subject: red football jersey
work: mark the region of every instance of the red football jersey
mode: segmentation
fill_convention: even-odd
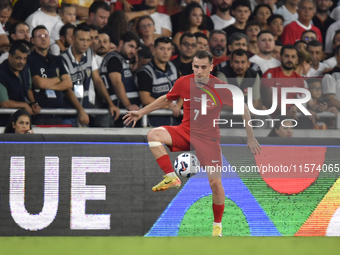
[[[218,125],[214,126],[214,119],[220,119],[220,113],[224,105],[233,106],[232,95],[229,89],[215,88],[215,84],[227,84],[216,77],[210,75],[208,84],[203,85],[202,87],[198,87],[195,82],[194,73],[186,76],[183,76],[176,81],[172,89],[167,94],[167,100],[176,100],[181,97],[184,101],[183,106],[183,115],[182,126],[189,131],[191,135],[204,136],[208,136],[214,138],[220,138],[220,133]],[[207,102],[206,103],[206,114],[202,115],[202,95],[206,95]]]

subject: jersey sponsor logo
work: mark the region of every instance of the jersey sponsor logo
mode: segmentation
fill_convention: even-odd
[[[184,98],[184,101],[190,101],[190,98]]]
[[[168,92],[170,89],[169,85],[164,85],[160,86],[153,86],[152,91],[153,93],[157,93]]]
[[[220,162],[220,160],[213,160],[210,162],[215,163]]]

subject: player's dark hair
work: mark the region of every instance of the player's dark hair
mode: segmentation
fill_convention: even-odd
[[[197,39],[200,38],[200,37],[205,39],[208,40],[208,39],[207,35],[201,32],[197,32],[195,33],[194,34],[194,35]]]
[[[303,40],[298,40],[300,41],[296,41],[294,44],[295,46],[299,43],[304,43],[307,47],[307,42]]]
[[[317,47],[321,46],[322,48],[323,44],[317,40],[314,40],[310,41],[307,45],[307,50],[309,46],[316,47]]]
[[[155,40],[154,45],[154,46],[156,49],[159,43],[163,43],[167,44],[170,43],[171,45],[172,39],[169,37],[168,37],[163,36],[159,37]]]
[[[274,20],[278,18],[282,20],[283,23],[284,21],[284,17],[282,15],[278,14],[272,14],[267,20],[267,25],[271,25],[271,24]]]
[[[298,56],[298,50],[295,45],[289,44],[285,44],[287,45],[283,45],[281,49],[280,54],[282,56],[284,52],[285,49],[292,49],[296,51],[296,52]]]
[[[205,29],[206,25],[206,20],[203,8],[202,7],[199,3],[195,2],[190,2],[181,13],[179,21],[179,31],[188,31],[190,28],[190,16],[192,11],[196,8],[197,8],[201,9],[202,13],[202,21],[198,28],[198,29],[202,30]]]
[[[303,31],[301,35],[301,39],[303,39],[303,35],[309,32],[314,33],[317,38],[317,35],[315,31],[311,30],[306,30],[304,31]]]
[[[191,38],[195,38],[196,39],[195,35],[191,33],[185,33],[181,35],[180,40],[180,44],[182,44],[183,39],[186,37]]]
[[[66,24],[63,26],[61,28],[59,32],[60,38],[62,35],[65,39],[66,38],[68,29],[74,29],[76,26],[72,24],[68,24],[70,23]]]
[[[257,38],[258,38],[263,34],[270,34],[274,37],[273,33],[271,31],[267,30],[262,30],[257,34]]]
[[[211,53],[207,51],[203,50],[198,50],[193,57],[194,58],[203,59],[208,58],[210,64],[212,64],[213,60],[213,57]]]
[[[140,39],[138,35],[134,32],[130,31],[128,31],[121,35],[121,36],[120,40],[123,41],[124,44],[131,41],[135,41],[137,45],[138,48],[140,44]],[[156,46],[156,41],[158,38],[155,41],[155,48]]]
[[[232,61],[235,55],[238,56],[242,56],[246,55],[247,59],[248,60],[249,60],[249,56],[247,52],[248,51],[246,51],[243,49],[238,49],[234,51],[231,53],[231,59]]]
[[[104,1],[94,1],[89,8],[89,17],[91,13],[92,13],[96,14],[98,10],[99,9],[103,9],[109,12],[111,11],[109,5]]]
[[[5,130],[4,128],[4,133],[15,133],[15,129],[14,129],[12,124],[13,122],[16,123],[18,119],[22,116],[25,116],[29,117],[30,121],[30,129],[32,128],[31,125],[31,116],[26,110],[22,109],[20,109],[13,113],[10,118],[6,125]]]
[[[64,1],[61,5],[60,9],[60,13],[64,13],[65,9],[68,8],[75,8],[75,9],[77,8],[73,5],[68,3],[64,3]]]
[[[150,17],[152,16],[147,15],[143,15],[145,16],[140,17],[137,22],[136,27],[136,31],[139,31],[140,27],[141,20],[142,21],[144,20],[147,19],[151,20],[153,24],[155,24],[154,20]],[[125,13],[124,14],[125,16]]]
[[[37,26],[32,30],[31,37],[34,38],[35,31],[42,29],[46,30],[49,35],[49,32],[45,26],[43,25],[39,25]]]
[[[231,44],[232,46],[233,42],[238,41],[244,38],[246,39],[247,45],[249,44],[249,40],[247,36],[243,33],[238,32],[235,32],[229,37],[228,41],[230,46]]]
[[[278,137],[278,133],[277,135],[276,130],[278,130],[280,128],[281,124],[281,122],[285,120],[287,116],[283,116],[282,115],[275,117],[275,119],[279,119],[279,121],[275,121],[274,124],[274,125],[269,134],[268,133],[268,137]]]
[[[89,29],[89,31],[91,30],[98,31],[98,28],[96,26],[89,24],[88,24],[84,22],[84,23],[79,24],[77,27],[88,29]]]
[[[236,0],[238,1],[233,1],[231,8],[231,10],[234,10],[235,11],[237,7],[241,7],[240,6],[244,7],[248,7],[251,13],[251,5],[249,0]]]
[[[16,51],[18,50],[22,53],[24,53],[28,54],[29,52],[29,45],[28,47],[29,43],[25,40],[16,40],[18,41],[14,41],[10,48],[9,53],[12,56],[14,56]]]
[[[90,28],[87,26],[77,26],[74,28],[73,35],[75,37],[76,37],[78,32],[81,31],[85,32],[89,32],[90,34]]]

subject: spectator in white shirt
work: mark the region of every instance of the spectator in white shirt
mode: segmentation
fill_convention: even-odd
[[[273,68],[281,65],[281,62],[271,56],[274,49],[275,45],[274,35],[269,31],[267,30],[263,30],[258,33],[257,38],[257,42],[259,50],[259,53],[250,58],[249,61],[253,63],[256,63],[260,68],[261,69],[257,70],[260,76],[264,73],[270,68]]]
[[[313,40],[308,43],[307,48],[308,53],[312,56],[312,64],[310,69],[308,73],[307,72],[307,77],[315,77],[322,76],[324,71],[327,67],[327,65],[323,63],[320,62],[322,57],[323,53],[322,49],[323,47],[322,43],[316,40]]]
[[[335,49],[339,44],[340,46],[340,29],[334,32],[336,33],[334,35],[332,45],[333,43],[333,47],[334,51]],[[328,66],[328,68],[332,68],[336,66],[337,64],[337,62],[335,56],[334,56],[322,62]]]
[[[169,15],[157,12],[157,7],[159,3],[159,0],[145,0],[145,5],[151,10],[149,10],[151,18],[154,20],[155,24],[155,34],[159,36],[163,36],[170,37],[172,34],[172,26],[171,22],[170,17]]]
[[[41,8],[40,8],[26,19],[26,23],[29,25],[31,32],[38,25],[44,25],[47,29],[48,31],[50,35],[53,27],[60,19],[59,15],[57,14],[57,10],[59,2],[58,0],[40,0]]]
[[[283,16],[285,21],[284,22],[284,26],[285,26],[293,21],[297,20],[298,18],[297,8],[300,1],[301,0],[286,0],[285,4],[283,5],[274,12],[277,14],[279,14]]]
[[[224,28],[232,24],[234,24],[235,20],[235,18],[230,15],[230,9],[232,4],[232,0],[214,0],[214,2],[217,7],[217,9],[216,14],[212,15],[211,18],[214,24],[214,29],[218,29],[219,30]]]

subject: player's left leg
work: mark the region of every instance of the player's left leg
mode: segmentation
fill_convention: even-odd
[[[206,137],[208,138],[197,138],[199,139],[192,138],[191,140],[195,148],[197,156],[200,162],[205,168],[209,179],[209,183],[213,194],[213,202],[212,206],[214,215],[213,230],[212,236],[222,236],[222,218],[224,210],[225,194],[224,189],[222,185],[221,174],[223,164],[222,163],[221,150],[220,143],[218,139],[213,139]]]

